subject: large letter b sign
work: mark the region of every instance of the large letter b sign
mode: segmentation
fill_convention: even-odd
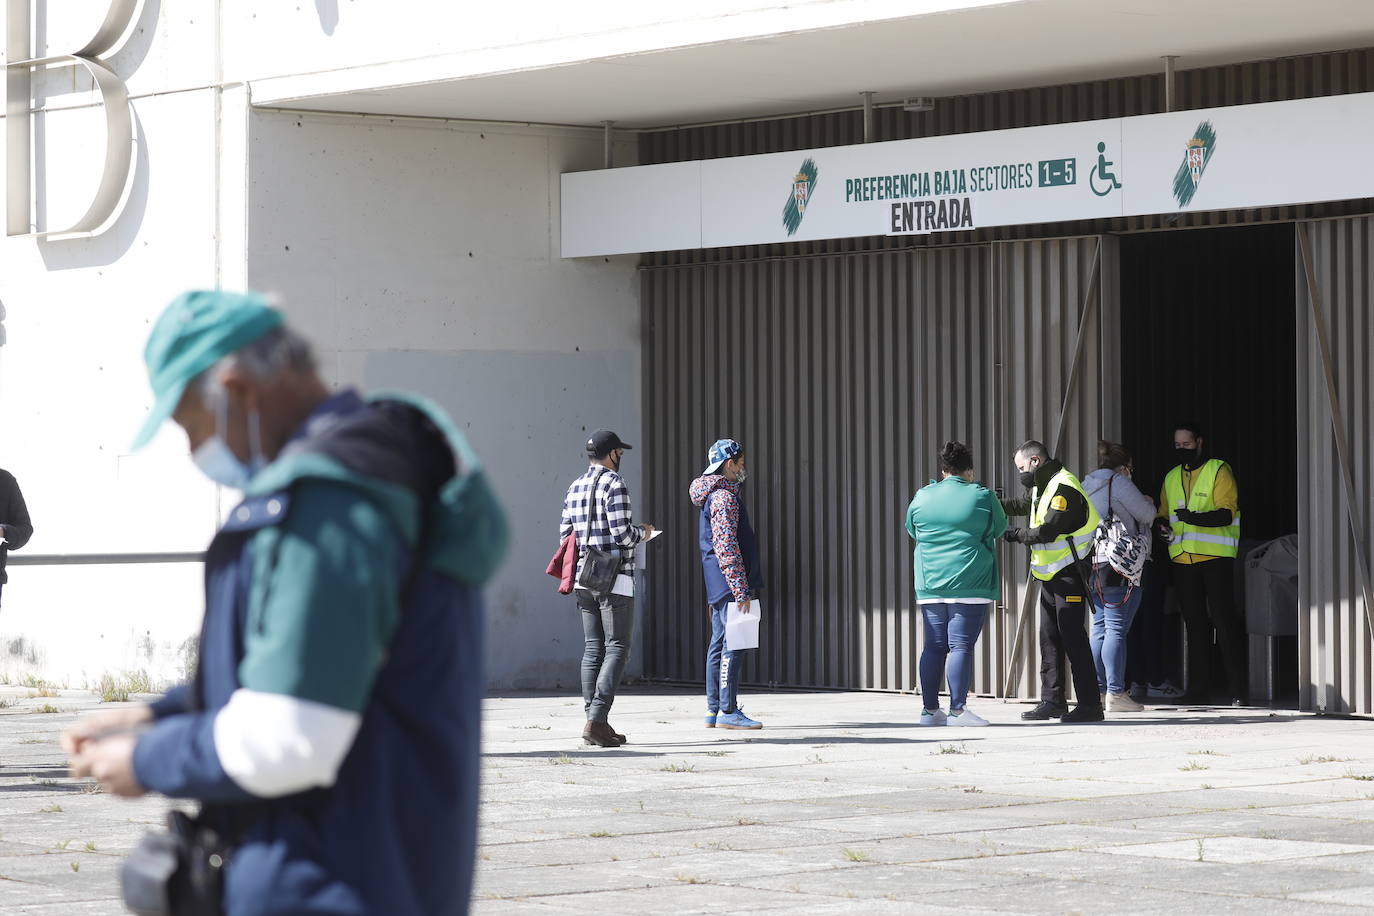
[[[114,215],[128,180],[132,159],[132,120],[127,89],[122,81],[107,67],[101,57],[112,48],[130,25],[138,0],[111,0],[104,22],[86,46],[67,54],[37,58],[32,57],[31,5],[35,0],[7,0],[6,120],[7,160],[7,236],[37,237],[94,233]],[[84,215],[70,226],[60,229],[36,229],[33,208],[32,141],[32,80],[34,69],[82,66],[92,77],[102,99],[106,126],[104,166],[98,188]]]

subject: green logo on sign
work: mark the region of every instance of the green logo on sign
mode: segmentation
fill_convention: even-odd
[[[788,236],[795,234],[799,227],[817,182],[818,169],[813,159],[808,157],[803,163],[799,171],[793,179],[792,190],[783,211],[783,224],[787,231]]]
[[[1183,160],[1178,169],[1173,180],[1173,194],[1180,207],[1187,207],[1195,193],[1216,146],[1216,132],[1210,121],[1204,121],[1199,124],[1192,137],[1187,143]]]

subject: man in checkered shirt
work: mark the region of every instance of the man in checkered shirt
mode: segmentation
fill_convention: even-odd
[[[606,747],[620,746],[627,739],[609,726],[608,715],[628,657],[633,627],[633,571],[636,546],[653,536],[654,526],[632,524],[632,509],[628,489],[618,472],[624,451],[630,449],[614,432],[599,429],[585,444],[591,466],[568,487],[560,523],[560,542],[570,533],[575,533],[579,556],[579,571],[589,545],[621,556],[621,565],[615,584],[608,593],[595,592],[578,585],[574,591],[584,628],[585,645],[581,668],[581,679],[587,722],[583,735],[585,743]],[[589,524],[594,513],[595,524]]]

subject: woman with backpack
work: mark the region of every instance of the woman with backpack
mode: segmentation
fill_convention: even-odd
[[[1083,480],[1084,489],[1103,521],[1096,542],[1089,591],[1094,610],[1090,640],[1104,707],[1109,712],[1140,711],[1144,707],[1129,695],[1125,681],[1127,636],[1143,593],[1141,579],[1150,548],[1150,529],[1157,511],[1154,502],[1132,482],[1133,462],[1129,451],[1120,444],[1103,440],[1098,443],[1099,467]]]

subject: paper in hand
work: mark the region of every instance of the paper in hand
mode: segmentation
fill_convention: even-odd
[[[726,648],[731,651],[759,647],[761,612],[761,603],[757,598],[749,602],[746,611],[742,612],[736,602],[727,603],[725,628]]]

